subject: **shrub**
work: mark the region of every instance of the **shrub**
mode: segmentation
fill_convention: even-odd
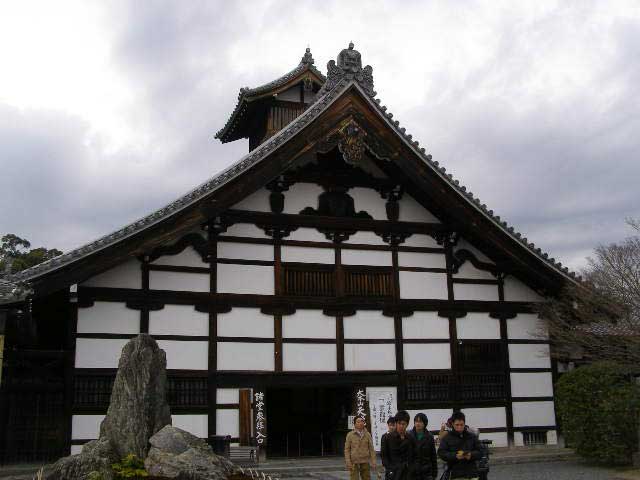
[[[556,405],[563,431],[568,444],[574,447],[579,455],[592,462],[603,464],[628,464],[631,460],[631,456],[638,448],[640,397],[640,388],[634,381],[628,369],[612,362],[597,362],[591,365],[580,367],[563,375],[556,384]]]
[[[148,477],[148,473],[145,469],[143,460],[133,454],[130,454],[123,458],[121,462],[112,465],[112,468],[116,476],[116,479],[136,479]]]

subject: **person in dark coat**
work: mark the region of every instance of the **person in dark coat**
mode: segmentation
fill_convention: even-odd
[[[418,413],[414,418],[414,428],[408,433],[414,438],[416,446],[415,457],[413,468],[413,478],[416,480],[432,480],[437,477],[438,468],[434,436],[427,430],[428,420],[427,416],[423,413]]]
[[[477,436],[465,428],[466,417],[462,412],[455,412],[451,417],[453,429],[448,434],[441,439],[438,451],[438,456],[447,462],[451,479],[477,479],[479,475],[477,467],[477,462],[481,456],[481,445]]]
[[[401,411],[396,414],[396,431],[387,434],[387,440],[389,472],[389,480],[412,480],[412,467],[415,460],[415,449],[416,451],[415,441],[412,436],[408,434],[407,429],[410,417],[407,411]]]
[[[388,435],[396,431],[396,421],[394,415],[387,420],[388,432],[382,435],[381,440],[381,458],[383,466],[385,469],[385,480],[389,480],[390,476],[389,472],[391,471],[390,464],[390,454],[388,440]]]

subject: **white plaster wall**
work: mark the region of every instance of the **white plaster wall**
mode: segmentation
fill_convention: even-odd
[[[163,340],[158,340],[157,343],[165,351],[167,360],[167,369],[208,370],[208,341],[185,341]]]
[[[167,304],[163,309],[149,312],[149,333],[152,335],[180,335],[207,336],[209,333],[209,313],[199,312],[191,305],[173,305]]]
[[[344,344],[344,350],[345,370],[350,371],[383,370],[395,370],[396,366],[395,361],[395,345],[391,344]]]
[[[404,267],[440,268],[446,268],[446,258],[444,254],[421,253],[415,252],[404,252],[400,251],[398,255],[399,266]]]
[[[359,231],[354,234],[350,236],[348,240],[344,243],[360,244],[383,245],[387,245],[380,236],[372,232],[368,231]]]
[[[491,318],[488,313],[469,312],[465,317],[459,318],[456,320],[457,326],[457,337],[460,339],[500,339],[500,324],[498,319]]]
[[[505,432],[500,432],[486,433],[480,432],[479,438],[482,440],[492,440],[493,442],[491,446],[494,447],[508,447],[508,434]]]
[[[384,266],[392,266],[392,255],[390,251],[362,250],[342,249],[341,254],[341,258],[342,264],[349,265],[361,265]]]
[[[229,342],[218,342],[217,349],[217,366],[220,371],[226,370],[233,371],[274,371],[274,343],[251,343]]]
[[[75,368],[117,368],[122,349],[128,341],[127,339],[102,339],[80,338],[76,340]]]
[[[335,372],[337,368],[336,344],[307,344],[285,343],[283,346],[283,371],[330,371]]]
[[[511,368],[551,368],[549,345],[531,344],[509,344],[509,364]]]
[[[228,227],[226,232],[222,233],[221,236],[230,236],[250,238],[270,238],[265,234],[263,230],[252,224],[243,223],[239,223]]]
[[[504,407],[493,407],[489,408],[464,408],[462,410],[466,417],[466,423],[475,428],[499,428],[506,427],[506,411]]]
[[[265,188],[263,188],[258,190],[233,206],[232,209],[239,210],[266,212],[271,212],[269,200],[270,192]]]
[[[282,320],[283,330],[283,338],[323,338],[332,339],[336,337],[336,325],[334,317],[325,316],[321,310],[306,310],[298,309],[293,315],[283,316]]]
[[[514,445],[517,446],[524,446],[524,440],[522,432],[514,432]]]
[[[506,301],[543,302],[544,298],[519,280],[511,276],[507,276],[504,280],[504,293]]]
[[[274,338],[274,323],[273,316],[261,313],[260,309],[254,308],[233,308],[230,312],[217,315],[217,328],[218,336],[227,337],[255,337]]]
[[[451,364],[450,347],[449,343],[425,344],[415,344],[403,343],[404,369],[451,369]]]
[[[172,272],[162,271],[149,271],[149,288],[153,290],[165,290],[186,291],[209,292],[210,288],[210,274]]]
[[[218,242],[217,249],[218,258],[257,260],[274,261],[274,246],[272,245],[237,243],[225,242]]]
[[[99,436],[100,425],[105,416],[101,414],[99,415],[72,415],[72,439],[76,440],[93,439],[97,439]]]
[[[422,272],[415,272],[399,271],[400,289],[400,297],[406,299],[448,299],[446,274]]]
[[[277,100],[283,101],[300,102],[300,88],[299,84],[298,84],[284,91],[277,94]]]
[[[549,430],[548,432],[547,430],[547,444],[552,445],[557,445],[558,441],[557,431],[553,430]]]
[[[546,330],[544,321],[538,318],[537,314],[530,313],[524,314],[520,313],[515,318],[507,320],[507,334],[509,339],[547,339]]]
[[[139,333],[140,317],[140,311],[127,308],[124,303],[106,302],[100,302],[96,301],[90,308],[78,308],[77,333],[108,333],[135,334]]]
[[[385,201],[379,193],[373,189],[356,187],[349,190],[348,193],[354,200],[355,208],[356,212],[363,210],[370,214],[375,220],[387,220]]]
[[[400,205],[400,209],[399,220],[402,221],[417,222],[440,223],[438,219],[408,194],[404,194],[401,200],[399,201]]]
[[[428,235],[420,234],[413,234],[405,240],[402,246],[412,247],[431,248],[443,248],[437,242],[434,238]]]
[[[257,294],[270,295],[274,295],[274,268],[270,266],[240,265],[217,264],[217,289],[219,293]]]
[[[355,315],[343,318],[344,332],[344,339],[354,338],[377,339],[395,339],[394,318],[384,316],[381,311],[377,311],[359,310]]]
[[[454,284],[454,296],[455,300],[469,300],[492,301],[499,301],[498,286],[496,285],[470,284]]]
[[[115,288],[120,288],[141,289],[142,277],[140,262],[134,258],[103,273],[97,275],[87,280],[81,284],[83,286]]]
[[[541,372],[537,373],[510,373],[512,397],[538,397],[553,396],[553,384],[551,372]]]
[[[423,338],[434,339],[449,339],[449,322],[448,318],[439,317],[436,311],[415,311],[413,315],[402,319],[403,331],[403,338],[408,339],[419,339]]]
[[[479,250],[466,240],[462,237],[458,242],[456,250],[463,249],[468,250],[473,253],[476,258],[481,261],[486,263],[490,263],[494,264],[494,262],[487,256]]]
[[[236,388],[218,388],[216,391],[216,404],[239,404],[239,393],[240,389]]]
[[[281,252],[281,258],[283,262],[297,262],[310,263],[335,264],[335,252],[333,248],[315,248],[305,247],[283,246]]]
[[[286,240],[309,241],[319,242],[330,243],[327,239],[325,235],[315,229],[307,228],[300,228],[290,233]]]
[[[210,266],[208,263],[203,261],[199,253],[191,246],[187,246],[183,251],[175,255],[166,255],[161,257],[150,263],[157,265],[189,266],[192,267],[202,267],[206,268]]]
[[[284,192],[285,197],[284,208],[284,213],[293,214],[299,214],[301,210],[307,207],[318,208],[318,197],[324,191],[321,187],[315,184],[309,183],[296,183],[290,187],[288,191]]]
[[[459,269],[458,272],[453,274],[454,279],[455,278],[480,279],[494,280],[496,279],[490,272],[483,270],[476,269],[470,261],[466,261]]]
[[[515,427],[526,426],[550,426],[555,425],[555,418],[554,405],[553,401],[543,401],[539,402],[513,402],[513,417]]]
[[[200,438],[208,438],[208,415],[204,414],[192,414],[184,415],[172,415],[172,425],[188,432]]]
[[[239,410],[235,409],[216,409],[216,435],[229,435],[233,438],[239,437]]]
[[[413,428],[415,415],[419,413],[423,413],[427,415],[428,421],[427,429],[432,430],[439,430],[442,423],[446,422],[446,421],[452,414],[452,409],[417,409],[415,410],[407,410],[410,416],[410,420],[408,430]]]

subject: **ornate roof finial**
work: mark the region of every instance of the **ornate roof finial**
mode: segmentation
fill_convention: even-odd
[[[307,47],[304,55],[301,59],[301,64],[306,64],[310,65],[314,64],[314,60],[313,58],[309,47]]]
[[[327,66],[328,71],[327,76],[327,80],[319,94],[330,90],[338,84],[343,79],[350,80],[354,79],[365,91],[369,96],[374,97],[376,92],[373,89],[373,84],[372,67],[368,65],[363,68],[362,65],[361,55],[358,51],[354,49],[354,45],[351,41],[348,48],[341,51],[338,56],[337,61],[331,60]]]

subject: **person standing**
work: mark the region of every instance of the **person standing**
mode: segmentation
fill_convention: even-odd
[[[361,417],[356,417],[354,423],[354,429],[348,433],[345,441],[344,452],[346,468],[350,473],[350,480],[370,480],[371,471],[370,467],[375,470],[376,466],[376,456],[371,435],[365,428],[365,420]]]
[[[414,418],[414,427],[409,434],[415,439],[415,460],[413,470],[414,473],[413,478],[416,480],[432,480],[437,477],[438,468],[435,444],[435,440],[431,433],[427,430],[428,420],[427,416],[423,413],[418,413]]]
[[[465,428],[466,418],[462,412],[456,412],[451,416],[452,424],[452,430],[445,435],[440,442],[438,452],[438,456],[443,459],[447,463],[451,479],[473,479],[477,480],[479,476],[477,465],[477,461],[481,456],[481,446],[478,437]]]
[[[395,415],[396,423],[396,432],[388,433],[387,442],[388,447],[389,480],[412,480],[412,468],[415,458],[415,441],[412,436],[408,434],[407,429],[410,417],[407,411],[400,411]]]
[[[394,415],[387,420],[388,431],[382,435],[381,440],[381,458],[383,466],[385,469],[385,480],[389,480],[391,468],[390,467],[390,453],[388,439],[389,434],[395,432],[396,428],[396,421]]]

